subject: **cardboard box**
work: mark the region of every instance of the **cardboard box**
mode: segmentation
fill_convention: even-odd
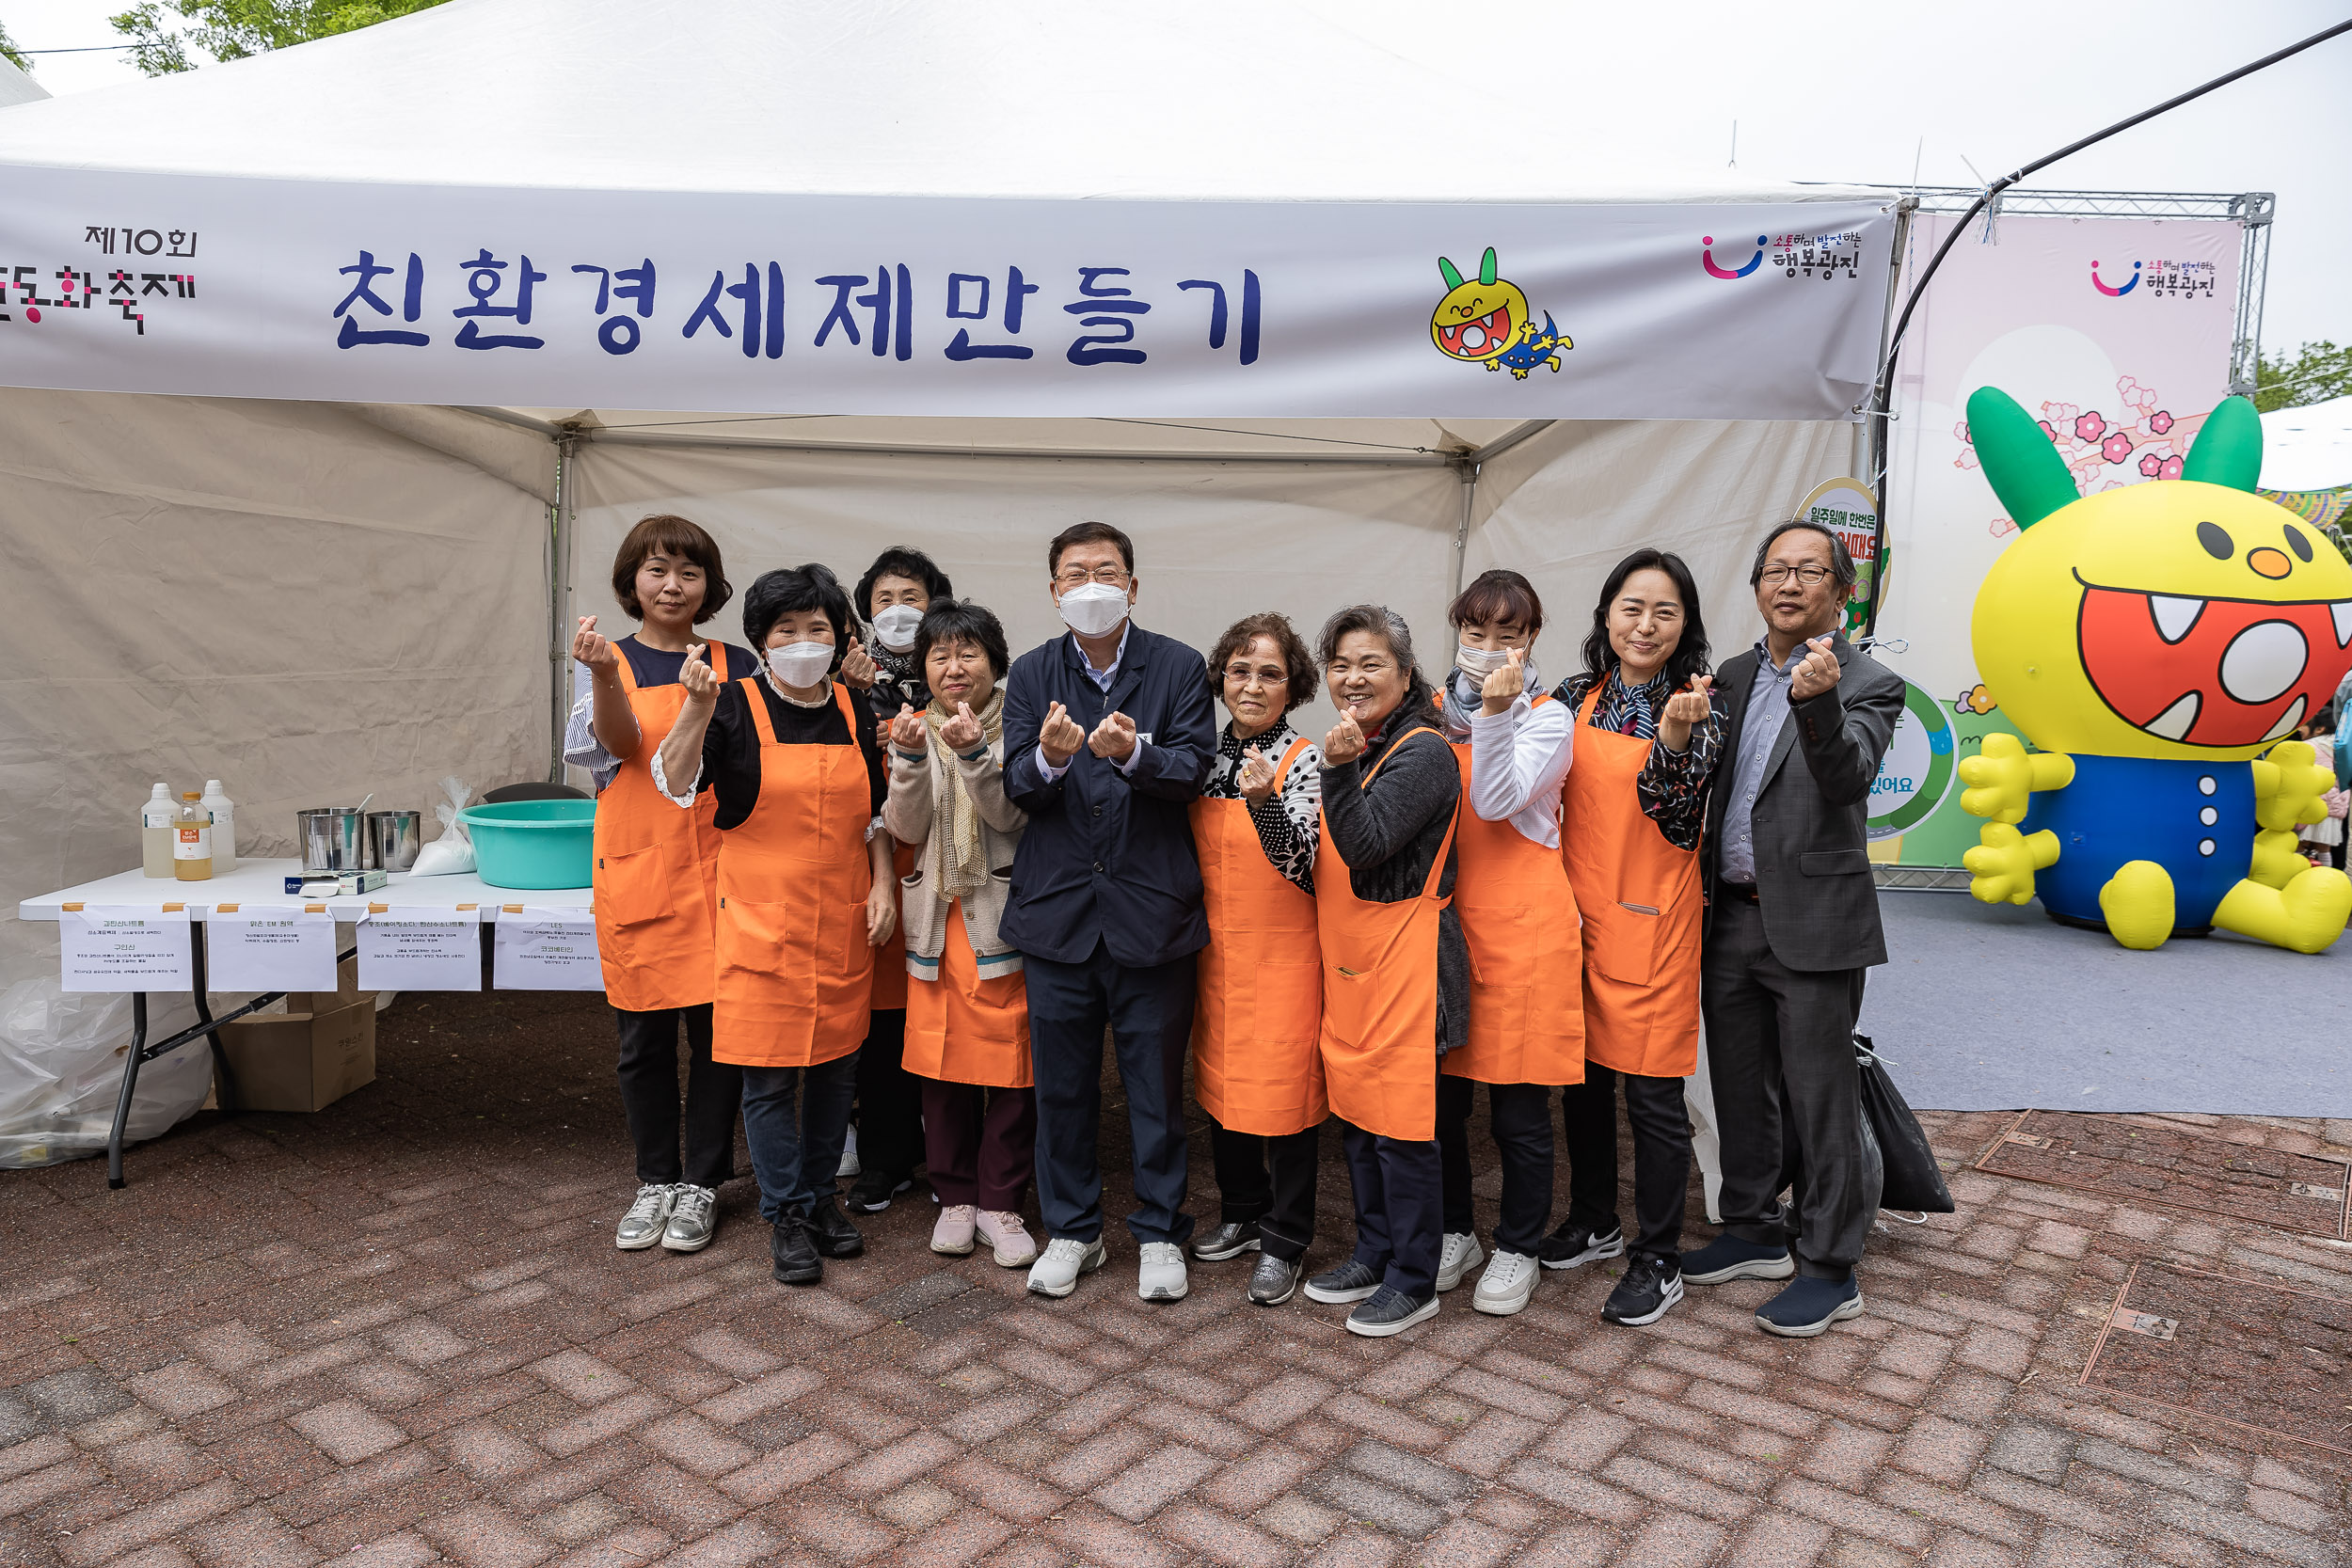
[[[326,992],[290,992],[284,1000],[287,1016],[326,1014],[345,1008],[361,1000],[374,1001],[375,992],[359,990],[357,980],[357,955],[342,961],[338,969],[338,987],[336,990]]]
[[[235,1104],[242,1110],[315,1112],[373,1081],[375,1075],[375,1009],[373,993],[364,993],[324,1010],[254,1016],[222,1027],[218,1036],[231,1078]],[[318,993],[325,1001],[337,1001],[333,993]],[[310,999],[307,995],[288,998],[290,1004]]]

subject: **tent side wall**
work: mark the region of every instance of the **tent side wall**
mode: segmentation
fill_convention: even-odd
[[[15,591],[0,626],[0,878],[8,902],[135,865],[138,808],[157,778],[180,791],[217,776],[237,804],[240,847],[248,856],[294,854],[294,811],[376,795],[376,807],[429,808],[439,777],[455,772],[479,788],[544,775],[548,744],[547,551],[552,454],[546,440],[449,411],[0,389],[0,453]],[[53,931],[14,922],[0,938],[0,980],[55,972]]]

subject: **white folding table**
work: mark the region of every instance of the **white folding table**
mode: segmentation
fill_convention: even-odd
[[[167,904],[183,904],[192,923],[193,997],[199,1022],[164,1040],[148,1043],[148,992],[132,991],[134,1027],[107,1149],[109,1187],[124,1186],[122,1137],[141,1064],[203,1037],[214,1052],[224,1110],[233,1110],[233,1089],[215,1036],[219,1027],[274,1003],[286,993],[265,993],[215,1019],[210,1010],[206,984],[204,924],[217,905],[325,904],[338,921],[358,921],[375,905],[454,912],[470,908],[484,924],[495,922],[503,905],[590,911],[592,895],[590,888],[521,891],[490,887],[472,873],[429,877],[392,873],[386,887],[365,895],[306,898],[284,892],[285,879],[302,871],[299,860],[243,860],[233,871],[196,883],[148,878],[136,869],[19,902],[19,919],[56,923],[68,903],[162,911]]]

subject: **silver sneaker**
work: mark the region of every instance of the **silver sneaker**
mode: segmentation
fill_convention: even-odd
[[[633,1203],[617,1227],[614,1244],[622,1250],[644,1250],[655,1246],[662,1241],[667,1222],[675,1205],[677,1189],[666,1184],[647,1183],[639,1187]]]
[[[685,1182],[674,1188],[675,1202],[661,1236],[661,1244],[665,1249],[682,1253],[698,1251],[709,1244],[715,1230],[715,1190]]]
[[[1482,1246],[1474,1233],[1450,1233],[1443,1234],[1440,1259],[1434,1289],[1442,1293],[1456,1288],[1468,1273],[1486,1260]]]

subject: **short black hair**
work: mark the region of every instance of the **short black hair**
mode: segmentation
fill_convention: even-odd
[[[1493,568],[1484,572],[1456,596],[1448,610],[1450,622],[1456,627],[1500,622],[1518,625],[1531,638],[1541,631],[1544,620],[1540,597],[1526,577],[1513,570]]]
[[[1858,578],[1857,568],[1847,546],[1835,531],[1825,525],[1807,518],[1794,518],[1776,524],[1758,546],[1752,566],[1750,583],[1752,588],[1759,585],[1768,555],[1773,544],[1786,533],[1798,530],[1810,530],[1827,539],[1832,546],[1832,571],[1842,589],[1851,590]]]
[[[858,616],[870,622],[872,615],[871,594],[880,578],[895,576],[921,583],[928,600],[934,601],[953,597],[951,581],[928,554],[908,546],[895,545],[884,549],[866,569],[850,594]]]
[[[764,657],[766,638],[777,620],[787,613],[816,610],[824,613],[834,631],[834,652],[832,668],[837,670],[846,655],[852,614],[850,601],[833,572],[821,563],[812,562],[794,568],[778,568],[763,574],[752,584],[744,598],[743,622],[747,642],[754,652]]]
[[[1132,576],[1135,569],[1135,552],[1132,541],[1123,531],[1108,524],[1090,520],[1072,525],[1057,534],[1049,546],[1049,577],[1057,575],[1060,557],[1065,550],[1077,545],[1103,542],[1113,544],[1120,554],[1125,570]]]
[[[914,657],[918,673],[927,665],[928,656],[934,644],[968,641],[977,644],[992,663],[993,678],[1001,682],[1009,670],[1009,657],[1004,627],[993,611],[975,601],[935,597],[926,610],[915,635]]]
[[[1261,636],[1268,638],[1279,647],[1289,683],[1283,712],[1288,713],[1314,697],[1317,669],[1311,653],[1287,616],[1276,611],[1261,611],[1245,617],[1227,628],[1217,641],[1204,670],[1213,699],[1222,700],[1224,693],[1224,672],[1230,659]]]
[[[1620,561],[1605,579],[1594,611],[1593,626],[1583,644],[1582,655],[1587,672],[1597,679],[1604,677],[1620,662],[1608,635],[1610,609],[1632,574],[1646,569],[1661,571],[1675,582],[1683,606],[1683,628],[1676,648],[1664,665],[1670,691],[1679,691],[1695,676],[1708,673],[1710,653],[1698,591],[1691,569],[1678,554],[1644,546]]]

